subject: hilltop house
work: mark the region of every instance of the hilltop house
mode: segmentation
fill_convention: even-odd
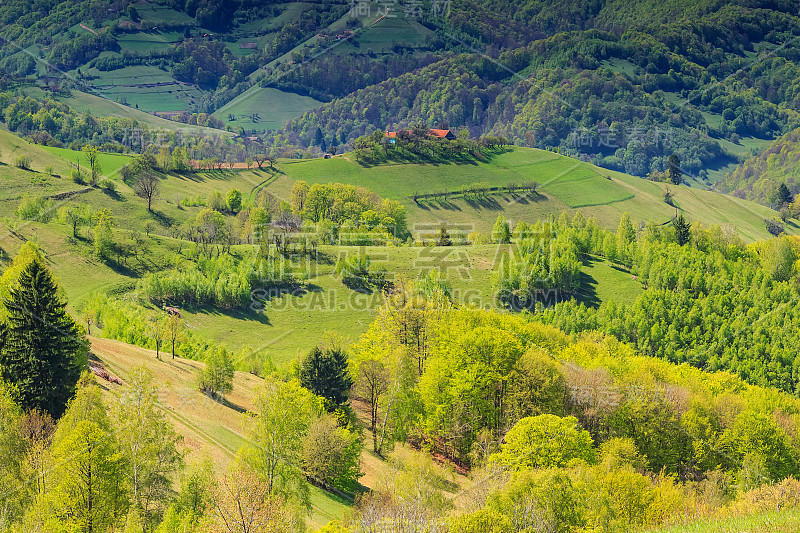
[[[429,137],[435,137],[443,139],[450,141],[456,139],[456,135],[452,131],[448,129],[429,129],[428,134]],[[412,130],[401,130],[401,132],[395,132],[387,131],[384,136],[388,141],[390,144],[394,144],[398,133],[406,133],[410,134]]]

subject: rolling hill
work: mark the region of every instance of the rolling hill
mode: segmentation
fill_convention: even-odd
[[[474,164],[390,164],[366,167],[354,161],[351,154],[325,159],[286,161],[280,165],[281,175],[266,187],[280,197],[288,199],[293,180],[303,180],[309,183],[341,182],[366,187],[382,196],[402,201],[407,208],[411,223],[434,224],[443,222],[472,225],[475,231],[488,232],[499,213],[514,222],[522,221],[531,222],[539,218],[566,212],[570,214],[580,210],[587,216],[595,216],[602,227],[614,229],[622,213],[627,211],[634,219],[667,222],[676,214],[676,208],[690,220],[706,224],[732,224],[745,240],[751,241],[768,237],[763,219],[776,217],[777,213],[771,209],[733,197],[701,189],[654,182],[602,168],[551,152],[524,148],[513,148],[486,161]],[[457,192],[464,186],[484,182],[494,187],[531,180],[539,183],[538,194],[527,196],[496,195],[484,200],[469,201],[456,194],[444,201],[413,201],[413,195],[443,191]],[[664,192],[668,189],[674,193],[674,207],[664,203]],[[790,224],[787,231],[793,233],[800,231],[800,227]]]

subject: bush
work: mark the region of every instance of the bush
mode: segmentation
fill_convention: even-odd
[[[55,175],[54,172],[53,166],[51,165],[46,165],[44,169],[44,172],[51,176]]]
[[[349,490],[362,474],[359,467],[359,459],[362,446],[362,442],[358,433],[339,427],[335,419],[330,415],[324,415],[311,424],[303,441],[302,462],[304,471],[310,479],[326,487],[333,487],[344,490]]]
[[[227,209],[233,213],[237,213],[241,210],[242,206],[242,196],[241,192],[237,189],[233,188],[234,189],[229,190],[226,197]]]
[[[102,179],[99,184],[100,188],[111,193],[116,192],[117,188],[116,182],[110,179]]]
[[[470,232],[468,236],[468,240],[471,244],[476,245],[483,245],[491,243],[491,239],[488,237],[478,232]]]
[[[588,432],[578,427],[576,418],[572,417],[561,418],[554,415],[547,414],[521,419],[506,435],[500,452],[494,455],[489,459],[513,469],[544,467],[562,467],[580,462],[593,463],[595,459],[592,438]]]
[[[233,390],[233,384],[234,368],[229,353],[223,348],[219,348],[208,352],[205,362],[205,367],[199,371],[198,382],[198,386],[201,391],[214,397],[222,397]]]
[[[52,200],[42,197],[34,197],[26,194],[22,199],[15,213],[20,219],[27,220],[33,220],[41,222],[49,222],[52,217]]]
[[[31,160],[29,156],[21,154],[16,157],[14,161],[15,166],[22,169],[30,170]]]
[[[223,195],[220,191],[214,191],[209,195],[208,202],[208,207],[216,211],[221,212],[225,211],[227,207],[226,201]]]
[[[785,231],[784,226],[780,221],[773,219],[764,219],[765,227],[769,233],[775,236],[781,235]]]
[[[85,185],[85,181],[82,174],[79,170],[75,169],[72,169],[70,173],[71,178],[76,184]]]

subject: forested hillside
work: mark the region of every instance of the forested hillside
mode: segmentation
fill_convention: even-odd
[[[744,161],[718,185],[721,190],[745,198],[780,209],[784,208],[790,216],[800,212],[800,205],[796,201],[800,192],[800,182],[798,178],[797,162],[800,158],[798,144],[800,140],[800,130],[793,130],[780,138],[760,153]]]
[[[9,81],[39,84],[52,88],[95,92],[131,106],[178,115],[215,112],[212,125],[263,136],[265,150],[313,154],[338,146],[351,147],[360,135],[423,124],[469,130],[471,135],[503,135],[517,145],[558,149],[609,168],[640,176],[667,170],[667,157],[677,152],[687,173],[705,180],[759,146],[800,126],[797,111],[797,14],[791,3],[650,1],[632,6],[620,1],[568,3],[541,0],[520,5],[497,2],[428,3],[381,18],[381,6],[367,2],[361,11],[332,3],[258,6],[245,2],[151,2],[139,6],[122,2],[97,10],[91,2],[37,5],[15,1],[3,6],[5,25],[0,30],[12,45],[4,47],[0,67]],[[318,110],[302,106],[289,112],[266,111],[258,106],[266,97],[272,106],[293,106],[298,93],[324,103]],[[239,152],[233,158],[243,163],[248,154]],[[49,129],[37,124],[30,133]],[[35,54],[20,51],[32,45]]]

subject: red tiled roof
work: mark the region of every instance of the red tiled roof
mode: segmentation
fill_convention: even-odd
[[[442,129],[430,129],[429,131],[429,135],[432,135],[437,137],[444,138],[452,134],[450,130]]]

